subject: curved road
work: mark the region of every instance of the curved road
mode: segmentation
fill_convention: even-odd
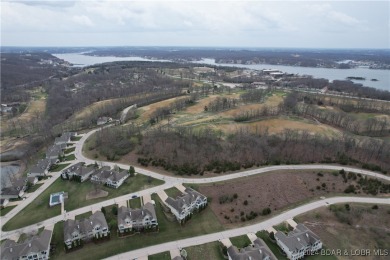
[[[165,181],[165,184],[134,193],[129,194],[119,197],[67,212],[67,215],[60,215],[32,225],[19,229],[7,232],[1,232],[1,239],[5,239],[17,233],[18,234],[25,232],[27,233],[37,229],[37,226],[49,226],[72,216],[78,215],[120,202],[129,199],[136,194],[140,196],[152,193],[169,188],[178,183],[209,183],[228,180],[279,170],[303,170],[312,169],[339,170],[343,169],[347,171],[353,172],[385,180],[390,182],[390,176],[386,176],[378,173],[349,167],[330,165],[282,165],[280,166],[273,166],[249,170],[216,177],[204,178],[186,178],[163,175],[143,168],[135,167],[136,172],[148,176]],[[325,202],[332,203],[352,202],[381,203],[390,204],[390,199],[351,197],[342,197],[316,201],[289,211],[263,222],[250,226],[244,228],[226,231],[190,239],[167,243],[172,244],[185,243],[191,243],[196,245],[194,241],[208,241],[213,238],[211,241],[217,240],[222,236],[227,236],[227,234],[234,234],[238,235],[245,231],[247,234],[249,230],[260,230],[262,226],[267,226],[284,221],[286,216],[293,216],[323,206]],[[38,189],[40,192],[35,192],[28,198],[10,212],[5,217],[1,217],[1,228],[10,219],[24,208],[44,190],[48,187],[58,178],[60,174],[55,174],[55,176]],[[83,156],[82,149],[83,145],[90,136],[102,128],[97,128],[83,135],[81,139],[75,145],[75,152],[76,160],[72,163],[81,162],[88,164],[96,162]],[[138,255],[138,251],[143,255],[147,255],[149,250],[155,250],[151,252],[159,252],[159,245],[131,252]],[[104,165],[111,166],[117,165],[122,168],[128,169],[129,165],[110,162],[100,162]],[[163,251],[168,250],[165,246]],[[104,127],[109,127],[112,125],[108,125]]]
[[[250,233],[255,233],[262,230],[265,230],[282,222],[304,213],[330,204],[341,203],[349,203],[353,202],[360,203],[367,203],[386,204],[390,205],[390,198],[370,198],[348,197],[333,197],[303,205],[293,209],[289,210],[269,219],[259,223],[239,228],[219,232],[185,239],[165,243],[152,246],[131,251],[108,258],[106,258],[111,260],[118,259],[133,259],[155,254],[175,249],[188,247],[207,243],[231,237],[243,235]]]

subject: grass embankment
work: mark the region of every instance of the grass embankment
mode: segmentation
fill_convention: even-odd
[[[16,207],[16,205],[14,206],[9,206],[2,209],[0,209],[0,216],[4,216],[8,213],[14,208]]]
[[[222,260],[226,259],[223,256],[219,242],[210,242],[212,243],[201,244],[203,245],[194,246],[186,248],[185,249],[187,252],[187,259],[190,260],[202,260],[209,259],[218,260]]]
[[[171,260],[170,252],[169,251],[165,251],[167,252],[164,252],[148,256],[148,260]]]
[[[171,188],[164,190],[166,194],[170,197],[175,198],[178,196],[180,196],[182,194],[180,190],[179,190],[175,187],[171,187]]]
[[[130,208],[134,208],[133,209],[137,208],[141,208],[141,199],[139,198],[136,198],[129,200],[129,204]]]
[[[243,248],[248,246],[252,243],[247,235],[241,235],[243,236],[231,237],[230,240],[234,246],[236,246],[238,248]]]
[[[155,186],[163,184],[163,181],[155,179],[139,174],[134,177],[128,178],[122,186],[117,189],[110,188],[103,186],[99,186],[100,189],[108,192],[108,196],[89,200],[86,200],[86,195],[90,192],[95,190],[94,185],[89,181],[81,183],[66,180],[58,179],[31,203],[8,222],[4,225],[3,230],[11,230],[19,228],[39,222],[49,218],[54,217],[60,214],[60,205],[49,207],[49,202],[50,194],[53,193],[63,191],[68,192],[68,198],[65,202],[65,210],[69,211],[120,196]]]
[[[156,213],[159,226],[159,232],[137,234],[133,236],[118,238],[116,231],[116,225],[111,231],[111,240],[97,244],[91,243],[85,244],[82,249],[66,254],[63,249],[63,223],[61,222],[56,224],[52,242],[57,244],[57,251],[52,258],[59,259],[100,259],[124,252],[167,242],[196,236],[206,234],[214,233],[223,230],[223,228],[216,218],[213,212],[208,207],[200,213],[194,214],[191,220],[182,226],[177,221],[171,222],[167,219],[160,205],[160,200],[156,194],[152,194],[152,199],[156,201]],[[108,223],[116,224],[116,216],[112,215],[111,207],[105,207],[106,215]]]

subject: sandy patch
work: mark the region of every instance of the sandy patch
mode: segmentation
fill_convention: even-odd
[[[90,192],[86,195],[86,200],[97,199],[95,198],[100,198],[108,196],[108,192],[103,190],[98,190],[96,191],[94,190]]]

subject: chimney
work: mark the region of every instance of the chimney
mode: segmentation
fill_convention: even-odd
[[[30,242],[28,246],[31,247],[31,243]]]
[[[11,246],[10,250],[11,254],[13,252],[13,248]]]

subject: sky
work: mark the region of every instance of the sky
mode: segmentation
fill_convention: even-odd
[[[279,1],[152,1],[110,0],[96,1],[92,0],[46,1],[28,0],[30,1],[1,0],[1,46],[182,46],[205,47],[256,47],[299,48],[390,48],[390,1]]]

